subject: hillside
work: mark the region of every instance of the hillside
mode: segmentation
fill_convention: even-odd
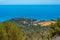
[[[41,22],[35,19],[31,19],[25,18],[14,18],[10,20],[8,20],[15,23],[19,25],[25,25],[23,26],[28,25],[32,25],[30,24],[37,26],[37,25],[44,26],[48,26],[52,23],[54,23],[56,22],[51,20],[47,21],[43,21]]]
[[[51,40],[55,40],[55,36],[56,36],[56,40],[59,38],[60,38],[59,34],[60,35],[60,31],[59,28],[60,28],[59,26],[60,26],[60,19],[57,20],[55,21],[52,20],[48,20],[48,21],[39,21],[35,19],[28,19],[28,18],[14,18],[9,20],[6,25],[9,24],[8,26],[10,27],[10,25],[9,22],[16,24],[17,26],[23,33],[24,34],[25,40],[43,40],[43,39],[46,40],[46,39],[49,40],[49,38],[48,37],[51,36]],[[6,23],[6,22],[3,22],[3,23]],[[14,25],[12,25],[14,27]],[[50,33],[50,32],[52,32]],[[52,23],[53,23],[53,24]],[[52,25],[51,24],[52,24]],[[50,25],[51,25],[51,26]],[[6,27],[6,26],[5,27]],[[52,35],[52,36],[51,35]],[[46,38],[47,37],[47,38]]]
[[[48,26],[52,24],[50,23],[57,23],[54,21],[46,21],[42,22],[39,22],[34,24],[34,25],[38,25],[38,24],[42,26]]]
[[[9,21],[18,25],[20,29],[21,28],[25,33],[25,31],[32,32],[32,29],[35,33],[40,32],[41,29],[44,28],[42,29],[46,30],[50,27],[48,26],[52,24],[50,23],[56,23],[56,22],[51,20],[47,21],[39,21],[35,19],[23,18],[14,18],[10,20]]]
[[[39,38],[40,37],[40,35],[43,35],[44,34],[45,36],[46,32],[48,32],[48,28],[49,28],[48,25],[49,25],[54,22],[53,21],[43,21],[41,22],[35,19],[28,19],[28,18],[14,18],[14,19],[9,20],[10,22],[12,22],[18,25],[20,29],[21,29],[24,33],[26,38],[27,38],[27,40],[36,40],[36,39],[41,39],[41,38]],[[43,27],[43,26],[46,26],[46,27]],[[46,24],[48,24],[47,26]],[[49,24],[48,24],[49,23]],[[43,30],[42,29],[43,29]],[[43,31],[43,32],[42,32]],[[30,37],[31,37],[31,38]],[[30,38],[30,39],[29,39]]]

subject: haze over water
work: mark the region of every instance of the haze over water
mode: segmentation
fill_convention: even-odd
[[[11,19],[12,18],[22,18],[20,17],[27,18],[32,18],[40,20],[43,19],[41,20],[46,20],[55,19],[59,17],[60,17],[60,5],[0,5],[0,22]]]

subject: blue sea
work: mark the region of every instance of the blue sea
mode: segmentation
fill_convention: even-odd
[[[60,17],[60,5],[0,5],[0,22],[14,18],[22,18],[20,17],[25,18],[31,18],[41,20],[45,20],[56,19]]]

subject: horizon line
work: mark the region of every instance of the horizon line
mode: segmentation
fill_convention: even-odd
[[[1,5],[60,5],[60,4],[0,4]]]
[[[60,4],[0,4],[1,5],[60,5]]]

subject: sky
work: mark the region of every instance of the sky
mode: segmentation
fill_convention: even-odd
[[[32,4],[30,5],[35,4],[60,4],[60,0],[0,0],[0,5],[27,5]]]

